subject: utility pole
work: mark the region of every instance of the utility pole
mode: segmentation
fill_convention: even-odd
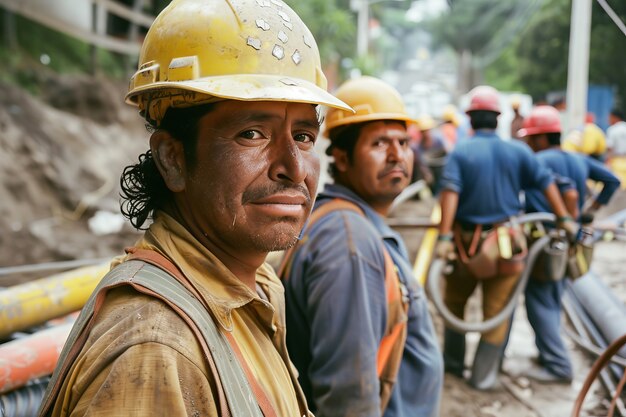
[[[570,130],[584,127],[587,105],[588,78],[589,66],[589,57],[591,22],[592,0],[572,0],[572,7],[570,29],[570,35],[568,69],[567,94],[566,98],[567,112],[567,125],[564,130],[565,133]]]
[[[368,51],[369,25],[369,0],[357,0],[359,4],[356,4],[357,10],[357,56],[360,57],[367,55]]]

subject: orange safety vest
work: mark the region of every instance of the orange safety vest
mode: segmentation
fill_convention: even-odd
[[[377,373],[380,383],[381,413],[385,410],[398,374],[407,336],[407,320],[408,302],[405,296],[406,290],[398,275],[397,269],[389,253],[383,244],[382,248],[385,261],[385,285],[387,296],[387,303],[388,317],[384,336],[379,345],[377,357]],[[308,233],[314,224],[329,213],[340,210],[347,210],[355,212],[365,217],[364,212],[355,204],[343,199],[337,198],[322,205],[312,212],[305,233],[296,245],[287,251],[278,270],[279,277],[284,281],[288,281],[295,252],[302,244],[308,240]]]

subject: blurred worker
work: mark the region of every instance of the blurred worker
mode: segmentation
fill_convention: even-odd
[[[318,196],[313,213],[302,238],[286,258],[282,275],[287,306],[287,344],[311,409],[318,416],[438,416],[443,374],[441,355],[423,290],[413,275],[406,249],[399,235],[388,227],[384,220],[394,199],[409,183],[413,155],[410,149],[406,125],[413,122],[396,90],[379,79],[364,77],[345,82],[336,92],[336,97],[356,108],[356,115],[340,109],[328,111],[326,119],[327,135],[332,143],[327,152],[332,155],[331,174],[334,180]]]
[[[610,114],[609,119],[610,125],[607,131],[607,144],[609,157],[618,156],[626,156],[626,123],[624,120],[624,115],[622,111],[618,109],[613,109]]]
[[[595,118],[592,113],[588,113],[586,117],[586,121],[582,131],[578,130],[574,130],[569,133],[563,142],[562,146],[564,150],[574,152],[582,153],[602,162],[605,160],[607,147],[606,138],[601,128],[594,123]]]
[[[41,409],[41,415],[182,416],[297,416],[310,415],[285,347],[284,300],[281,282],[264,261],[268,252],[287,248],[295,243],[311,210],[319,173],[319,158],[312,150],[320,126],[316,105],[338,106],[349,112],[349,106],[327,93],[318,50],[309,29],[285,3],[274,1],[263,5],[253,0],[175,0],[156,18],[146,36],[135,75],[131,79],[127,102],[136,105],[151,127],[150,150],[140,156],[138,164],[126,167],[122,176],[122,213],[138,228],[149,226],[134,248],[130,248],[101,283],[84,309],[67,343]],[[290,40],[276,43],[289,22]]]
[[[421,139],[418,148],[420,157],[424,165],[429,169],[432,174],[432,181],[429,185],[433,195],[437,195],[439,191],[439,183],[446,161],[447,150],[443,139],[436,129],[436,124],[433,118],[428,115],[421,115],[417,121],[417,125],[421,133]]]
[[[410,141],[409,145],[413,153],[413,166],[411,179],[411,183],[421,180],[430,186],[434,183],[434,177],[431,171],[425,163],[421,155],[420,147],[420,143],[422,139],[422,134],[417,124],[415,123],[409,125],[407,128],[407,133],[409,137]]]
[[[518,135],[518,131],[523,127],[524,117],[520,113],[520,109],[521,101],[519,95],[514,95],[511,99],[511,109],[513,110],[514,116],[511,122],[510,130],[510,134],[511,138],[516,139],[520,139]]]
[[[502,141],[495,132],[500,109],[497,90],[488,86],[478,86],[470,92],[471,101],[467,110],[475,135],[467,141],[459,144],[449,156],[442,179],[440,200],[442,213],[436,256],[445,259],[456,259],[453,272],[448,276],[445,292],[446,306],[458,317],[463,318],[466,302],[481,281],[483,320],[491,319],[502,310],[519,279],[524,263],[526,250],[523,232],[514,223],[504,229],[503,223],[513,218],[523,210],[518,196],[521,190],[536,188],[543,190],[559,219],[559,226],[564,227],[572,239],[579,228],[568,215],[549,171],[538,163],[528,146],[518,141]],[[499,366],[509,322],[504,321],[501,325],[482,334],[474,359],[469,382],[471,386],[483,390],[493,388],[496,383]],[[464,375],[465,335],[446,327],[444,335],[444,360],[446,371],[459,376]],[[493,242],[493,234],[498,235],[497,248],[500,257],[492,263],[476,263],[488,242]],[[501,229],[506,239],[500,239]]]
[[[563,151],[560,145],[561,125],[558,111],[550,106],[536,106],[526,120],[520,134],[537,154],[538,161],[557,175],[571,179],[575,188],[579,203],[570,213],[577,217],[583,208],[587,178],[603,183],[604,187],[585,214],[589,217],[602,205],[607,204],[613,194],[619,186],[620,182],[603,164],[583,155]],[[561,337],[561,299],[565,285],[564,280],[556,281],[540,281],[531,277],[526,287],[525,301],[528,318],[535,333],[535,341],[539,354],[539,368],[532,368],[525,373],[527,377],[542,382],[572,382],[572,366],[566,347]],[[540,190],[529,190],[526,194],[526,212],[543,212],[550,211],[550,207]]]
[[[607,131],[607,146],[608,150],[607,155],[607,161],[612,171],[621,178],[622,186],[624,186],[626,182],[626,123],[624,120],[624,113],[619,109],[613,109],[610,114],[609,119],[610,125]]]
[[[446,150],[449,152],[454,148],[458,140],[458,130],[460,123],[459,118],[456,112],[456,108],[453,104],[449,104],[444,107],[441,118],[442,118],[442,122],[439,127],[439,130],[444,140],[446,146]]]

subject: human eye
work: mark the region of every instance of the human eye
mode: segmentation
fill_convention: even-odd
[[[310,133],[298,133],[294,135],[294,139],[296,142],[305,143],[311,143],[311,144],[315,143],[316,137],[316,136]]]
[[[377,138],[379,139],[375,139],[372,143],[372,146],[376,148],[385,148],[389,142],[382,138]]]
[[[263,134],[257,130],[251,129],[243,131],[238,135],[238,136],[245,139],[251,140],[264,138]]]
[[[405,148],[409,146],[409,139],[407,138],[403,138],[399,140],[399,143],[401,147]]]

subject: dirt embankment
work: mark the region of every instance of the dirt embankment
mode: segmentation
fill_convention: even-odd
[[[13,86],[0,84],[0,249],[0,267],[69,259],[101,257],[119,253],[125,244],[133,243],[134,233],[127,223],[119,233],[97,235],[90,229],[88,220],[98,212],[119,213],[119,177],[123,167],[134,162],[139,154],[147,148],[147,134],[136,111],[123,103],[124,86],[102,79],[78,76],[64,77],[49,76],[42,81],[42,97],[35,98],[23,90]],[[0,286],[9,286],[21,277],[3,277]]]

